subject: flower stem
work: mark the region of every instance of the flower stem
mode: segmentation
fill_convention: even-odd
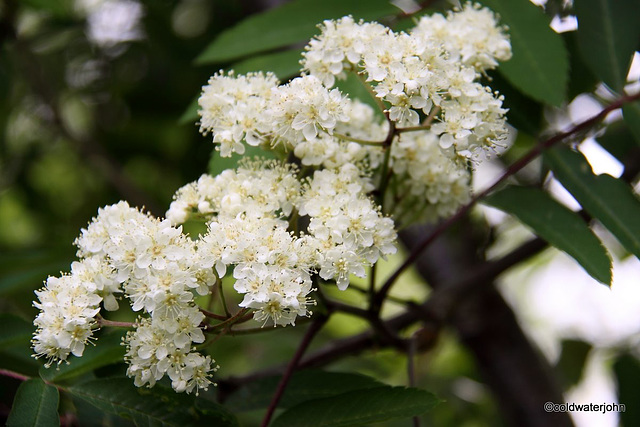
[[[231,316],[230,312],[227,305],[223,290],[222,281],[223,280],[219,279],[218,278],[217,283],[220,297],[223,307],[225,313],[227,318],[230,318]]]
[[[16,372],[4,369],[0,369],[0,375],[16,379],[22,381],[26,381],[30,379],[31,379],[31,377],[24,375],[20,374]]]
[[[371,96],[378,106],[380,110],[383,114],[385,113],[387,109],[383,102],[377,95],[374,91],[372,86],[365,80],[362,74],[354,70],[355,74]]]
[[[429,130],[431,126],[430,124],[426,124],[428,125],[423,125],[406,127],[398,128],[396,129],[396,133],[401,134],[399,133],[411,132],[427,130]]]
[[[228,319],[230,317],[228,316],[219,315],[209,311],[202,308],[200,308],[200,311],[207,317],[218,320],[222,320],[223,321]]]
[[[116,327],[120,327],[131,328],[136,326],[136,323],[128,322],[112,321],[105,319],[102,317],[98,315],[96,319],[99,326]]]

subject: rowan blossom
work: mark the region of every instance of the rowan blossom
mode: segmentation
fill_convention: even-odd
[[[210,295],[215,287],[231,287],[242,297],[236,317],[222,317],[224,323],[252,317],[263,326],[294,326],[299,317],[311,317],[317,288],[333,281],[340,290],[348,288],[352,276],[365,277],[371,266],[397,251],[397,227],[420,221],[433,222],[450,215],[470,199],[471,169],[481,153],[498,146],[507,134],[503,97],[480,82],[483,73],[511,56],[509,40],[491,10],[467,3],[460,11],[422,17],[409,32],[395,32],[380,24],[354,20],[351,16],[322,22],[319,35],[310,41],[303,54],[301,75],[282,85],[272,73],[215,73],[203,87],[199,100],[200,132],[211,135],[219,157],[245,153],[245,144],[271,150],[277,160],[243,158],[236,166],[213,176],[207,174],[177,190],[164,219],[154,217],[122,202],[102,208],[76,240],[78,260],[71,265],[71,273],[48,278],[33,304],[41,311],[35,320],[34,352],[52,361],[66,361],[70,354],[80,357],[100,323],[99,310],[117,310],[124,299],[138,318],[124,338],[127,373],[137,386],[152,386],[166,375],[177,392],[190,392],[209,387],[216,361],[195,349],[216,326],[205,319],[219,317],[198,307],[196,296]],[[377,110],[333,86],[352,72],[368,90]],[[205,229],[200,235],[186,235],[181,226],[191,220],[202,221]]]

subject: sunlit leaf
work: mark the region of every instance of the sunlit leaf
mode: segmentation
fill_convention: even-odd
[[[513,58],[500,64],[499,70],[513,85],[524,93],[537,100],[555,106],[560,106],[565,100],[567,89],[569,66],[568,55],[561,36],[553,31],[549,26],[549,19],[542,10],[528,1],[520,0],[483,0],[482,2],[501,15],[501,23],[508,24],[513,53]]]
[[[526,225],[532,228],[534,232],[554,246],[570,255],[595,279],[610,286],[612,276],[611,269],[611,259],[599,240],[579,216],[552,199],[548,194],[537,188],[510,186],[487,197],[485,202],[499,209],[514,215]]]
[[[307,42],[314,34],[318,33],[317,25],[324,20],[338,18],[350,14],[357,19],[371,20],[396,13],[400,11],[385,0],[369,0],[365,2],[358,0],[295,0],[279,7],[249,17],[233,27],[220,34],[202,53],[197,59],[197,63],[202,64],[229,61],[256,53],[291,45],[300,42]]]
[[[606,174],[595,176],[588,162],[581,153],[573,151],[566,147],[557,147],[544,153],[544,158],[556,177],[562,184],[577,200],[588,213],[600,221],[605,227],[610,230],[627,250],[640,258],[640,202],[627,184]]]

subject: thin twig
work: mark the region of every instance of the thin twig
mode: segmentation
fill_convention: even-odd
[[[127,322],[113,321],[105,319],[99,315],[95,318],[99,326],[114,327],[120,327],[131,328],[136,326],[138,324],[131,322]]]
[[[262,422],[261,427],[267,427],[291,377],[304,353],[317,333],[318,333],[327,320],[327,316],[320,316],[311,324],[299,345],[293,357],[289,363],[280,381]]]
[[[408,127],[396,128],[396,133],[399,134],[407,132],[413,132],[418,131],[429,130],[431,127],[431,123],[426,125],[412,126]]]
[[[377,95],[373,89],[372,85],[367,82],[362,74],[354,70],[355,74],[377,105],[382,113],[385,114],[387,110],[386,106],[383,102]]]
[[[223,321],[229,319],[230,316],[219,315],[204,309],[200,307],[200,311],[207,317],[214,319]]]
[[[218,289],[220,298],[223,308],[224,311],[228,319],[231,315],[227,305],[225,296],[223,290],[223,286],[222,281],[219,277],[216,282],[218,286]]]
[[[430,295],[428,300],[422,304],[412,304],[408,310],[396,316],[384,321],[385,328],[395,333],[402,330],[419,321],[437,330],[451,316],[456,305],[473,295],[475,290],[479,290],[491,283],[502,273],[517,264],[534,256],[548,246],[542,239],[535,238],[518,247],[508,254],[496,260],[487,262],[472,270],[462,278],[451,283],[446,283],[434,290]],[[387,341],[384,336],[378,336],[376,340],[376,333],[373,329],[349,337],[334,341],[319,349],[303,359],[299,364],[299,368],[314,368],[324,366],[345,356],[357,354],[374,346],[378,348],[396,346],[394,342]],[[229,390],[268,376],[278,374],[284,371],[283,366],[278,366],[255,372],[245,377],[233,378],[223,381]]]
[[[13,378],[22,381],[26,381],[30,379],[31,379],[31,377],[12,371],[4,369],[0,369],[0,375],[7,377]]]
[[[247,315],[245,314],[251,310],[247,308],[244,308],[231,317],[228,318],[224,321],[215,325],[209,325],[204,327],[205,331],[212,331],[238,323],[241,323],[251,319],[253,315],[250,313]]]

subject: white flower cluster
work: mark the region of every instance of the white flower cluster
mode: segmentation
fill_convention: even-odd
[[[295,145],[293,153],[301,162],[305,166],[321,166],[325,168],[335,169],[349,163],[360,165],[364,168],[376,167],[379,163],[380,147],[365,146],[355,142],[345,141],[325,133],[321,133],[316,138],[302,141]],[[368,105],[359,101],[348,99],[347,120],[338,122],[333,130],[339,134],[347,137],[368,141],[380,141],[386,137],[388,130],[388,123],[376,117],[373,109]]]
[[[403,224],[409,224],[417,222],[434,222],[441,218],[449,216],[456,212],[459,206],[469,201],[471,189],[471,178],[470,171],[463,165],[453,162],[441,152],[438,142],[438,138],[433,132],[412,132],[400,135],[399,140],[392,145],[391,150],[392,167],[394,174],[394,178],[389,205],[393,206],[392,213],[397,222]]]
[[[85,346],[92,336],[92,329],[95,324],[95,317],[100,309],[100,304],[103,300],[100,293],[106,292],[108,296],[113,297],[112,292],[117,291],[119,283],[114,280],[113,270],[103,263],[94,258],[90,258],[81,263],[74,261],[72,274],[48,278],[44,288],[36,292],[39,301],[33,305],[41,311],[34,322],[37,327],[32,343],[37,357],[47,357],[47,367],[54,361],[66,361],[70,353],[76,356],[82,356]]]
[[[346,164],[337,170],[316,171],[301,198],[299,209],[300,215],[307,215],[311,218],[308,229],[310,234],[315,240],[313,244],[317,248],[315,264],[320,276],[326,280],[335,279],[339,289],[343,290],[347,288],[350,274],[365,278],[365,264],[373,265],[379,258],[396,252],[395,242],[396,236],[393,220],[382,215],[366,194],[373,189],[370,183],[360,177],[358,169],[353,164]]]
[[[420,122],[420,113],[439,115],[440,122],[431,129],[440,136],[441,147],[464,159],[472,157],[475,151],[492,147],[504,139],[506,132],[502,98],[476,81],[484,70],[495,67],[498,60],[508,60],[511,54],[510,44],[502,28],[498,26],[492,11],[468,4],[462,11],[450,13],[447,17],[438,14],[422,18],[415,29],[409,33],[396,33],[380,24],[356,22],[349,16],[336,21],[326,21],[320,26],[321,34],[309,43],[302,62],[304,70],[317,77],[330,88],[337,79],[345,78],[347,69],[363,73],[372,85],[377,97],[387,102],[389,119],[403,126],[417,126]]]
[[[72,274],[48,279],[45,288],[37,294],[41,303],[34,304],[42,311],[35,321],[39,329],[34,336],[35,353],[54,359],[65,360],[70,352],[79,357],[91,335],[101,300],[108,311],[119,308],[114,293],[121,292],[130,300],[132,310],[145,312],[149,317],[140,317],[136,329],[128,333],[125,339],[127,346],[128,375],[134,377],[136,385],[152,385],[166,374],[170,376],[174,390],[191,392],[194,388],[206,388],[210,383],[209,377],[213,361],[193,350],[192,343],[203,343],[204,337],[200,325],[204,317],[193,301],[195,293],[206,295],[216,278],[212,273],[199,267],[194,244],[167,220],[161,221],[132,208],[124,201],[102,209],[77,240],[78,254],[83,260],[72,264]]]
[[[262,142],[262,132],[269,125],[265,121],[264,113],[270,101],[272,89],[278,84],[277,78],[271,73],[250,73],[244,76],[237,76],[231,72],[227,74],[220,73],[213,76],[209,79],[208,85],[204,86],[202,94],[199,99],[200,131],[204,133],[212,133],[214,142],[219,143],[220,155],[226,158],[235,152],[243,155],[245,149],[241,141],[245,140],[249,145],[256,146]]]
[[[357,168],[351,164],[346,164],[336,170],[316,171],[303,187],[296,176],[296,168],[273,161],[256,161],[243,161],[237,171],[227,170],[214,178],[207,175],[179,190],[166,216],[180,223],[192,213],[209,216],[208,231],[197,243],[198,258],[203,268],[214,267],[220,278],[226,275],[228,266],[233,265],[234,288],[245,297],[239,306],[256,309],[255,320],[266,322],[270,317],[275,325],[294,324],[297,316],[310,316],[307,307],[314,302],[307,296],[312,290],[311,272],[317,272],[325,280],[335,279],[340,289],[345,290],[350,273],[364,278],[365,266],[375,263],[379,257],[394,253],[396,236],[392,219],[382,216],[373,203],[366,195],[373,187],[361,177]],[[297,236],[288,230],[290,223],[284,219],[288,216],[295,222],[294,207],[299,215],[310,216],[308,231]]]
[[[478,4],[466,3],[461,11],[449,12],[446,17],[441,14],[426,15],[421,17],[411,34],[422,39],[434,39],[443,44],[445,50],[453,57],[467,66],[473,67],[480,72],[498,67],[498,61],[505,61],[511,58],[511,45],[504,32],[505,28],[499,26],[495,15],[488,8],[483,8]]]
[[[309,42],[302,62],[305,74],[281,85],[273,74],[251,73],[244,76],[221,72],[210,78],[199,99],[200,132],[211,133],[222,157],[245,153],[245,144],[273,149],[282,159],[289,151],[291,164],[278,160],[242,159],[237,168],[226,170],[216,176],[205,175],[178,190],[164,220],[147,215],[123,202],[102,209],[76,241],[80,261],[73,263],[70,274],[48,278],[34,305],[41,310],[34,322],[37,328],[32,342],[36,354],[52,361],[66,361],[70,354],[81,356],[96,327],[110,322],[98,317],[100,310],[117,310],[119,297],[128,299],[132,310],[141,314],[125,338],[127,371],[137,386],[151,385],[168,375],[176,392],[207,389],[215,361],[197,351],[195,345],[205,342],[204,332],[215,332],[218,325],[205,323],[205,315],[218,319],[218,315],[200,309],[193,299],[229,282],[243,296],[237,316],[220,317],[226,328],[252,310],[254,319],[265,325],[294,325],[299,316],[310,316],[315,280],[334,281],[341,290],[348,288],[350,275],[365,277],[367,267],[397,250],[395,224],[435,220],[452,214],[470,198],[470,158],[500,142],[506,131],[502,98],[478,82],[480,75],[511,55],[509,42],[492,11],[468,4],[460,11],[422,18],[410,33],[397,33],[378,23],[355,22],[350,16],[321,24],[321,34]],[[349,72],[356,72],[370,90],[382,114],[330,87]],[[179,225],[192,218],[204,220],[207,228],[201,236],[186,237]],[[376,189],[379,196],[391,219],[371,197]]]
[[[304,76],[293,79],[289,84],[280,85],[273,74],[251,73],[245,76],[235,76],[232,72],[227,74],[219,73],[210,78],[199,99],[200,131],[204,133],[212,133],[214,142],[219,143],[220,155],[226,158],[235,152],[244,154],[243,140],[253,147],[265,143],[276,145],[281,142],[288,148],[295,147],[299,142],[313,140],[320,134],[331,133],[337,122],[348,120],[349,103],[338,89],[328,90],[315,76]]]

